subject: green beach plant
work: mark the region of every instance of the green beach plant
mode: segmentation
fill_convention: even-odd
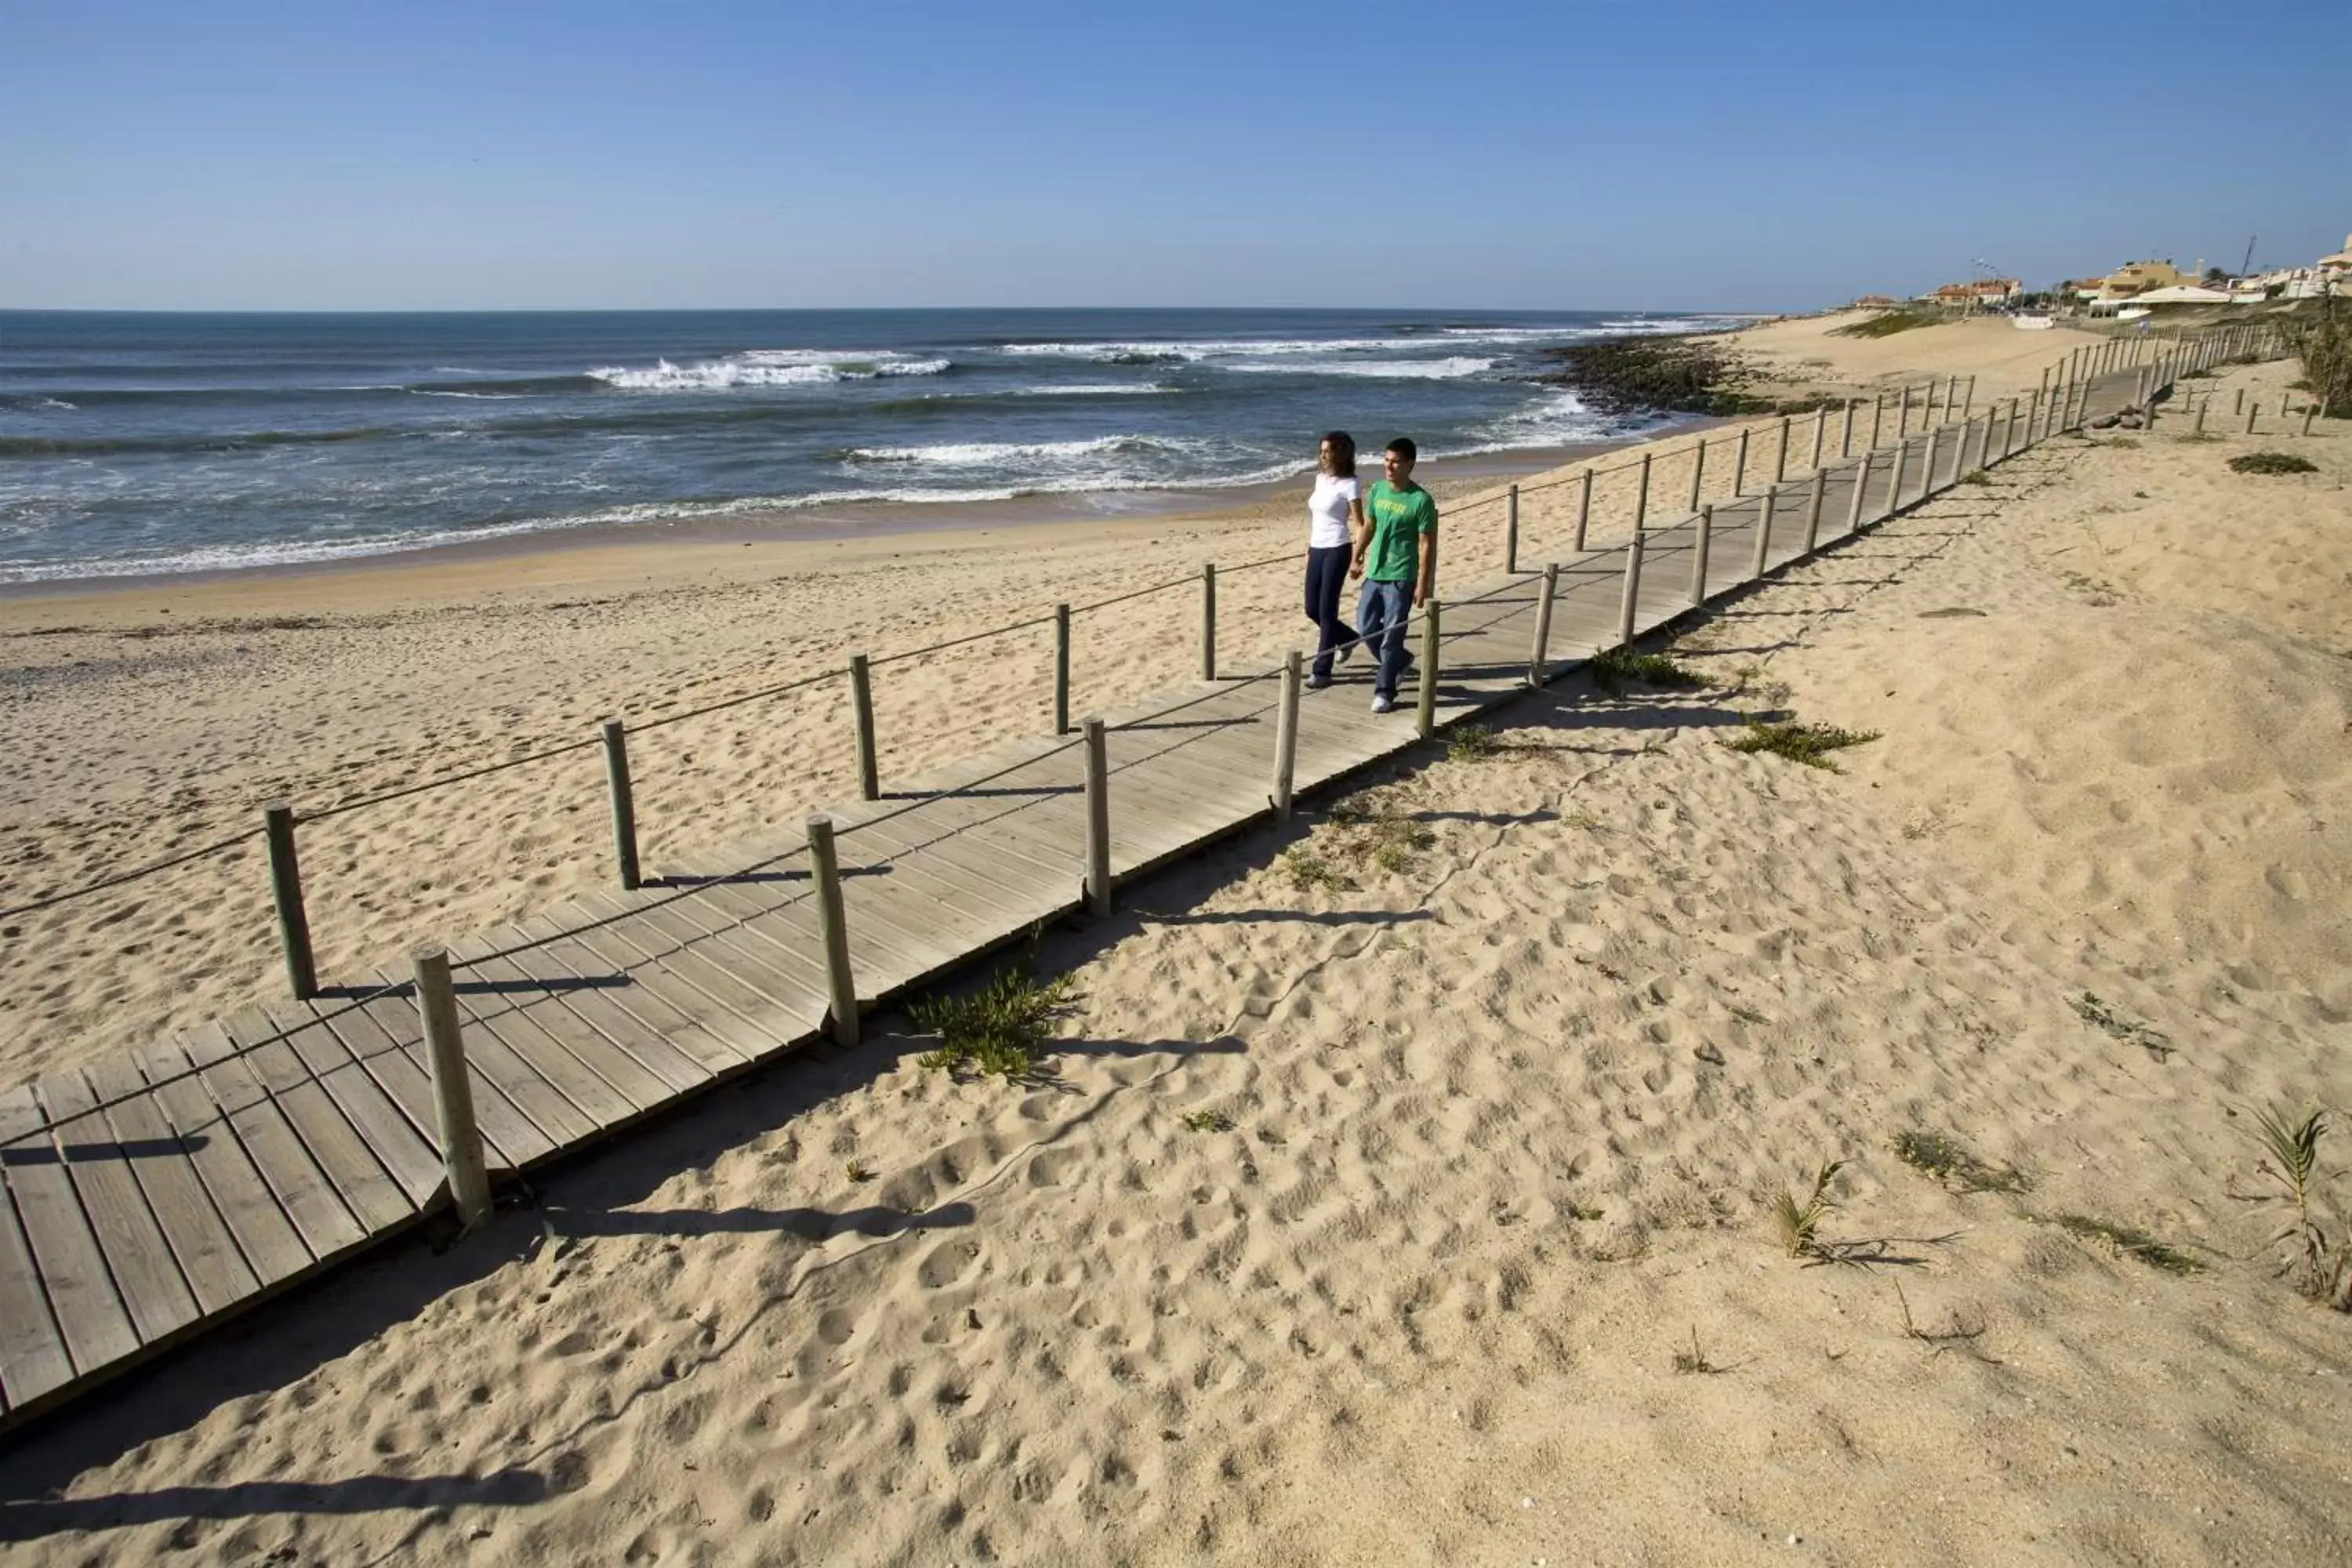
[[[2311,1211],[2317,1174],[2319,1145],[2329,1125],[2326,1111],[2316,1108],[2297,1121],[2274,1107],[2264,1107],[2252,1111],[2257,1138],[2263,1149],[2263,1171],[2279,1189],[2279,1201],[2289,1212],[2288,1222],[2273,1241],[2289,1251],[2284,1269],[2299,1292],[2342,1310],[2352,1310],[2352,1246],[2331,1240]]]
[[[2227,465],[2234,473],[2276,476],[2317,472],[2317,466],[2300,455],[2271,450],[2263,450],[2230,458]]]
[[[1914,1128],[1896,1134],[1893,1141],[1894,1151],[1904,1163],[1958,1194],[1995,1193],[2016,1194],[2027,1191],[2031,1184],[2023,1173],[2013,1167],[1991,1164],[1977,1156],[1958,1140],[1939,1132]]]
[[[1830,1194],[1830,1187],[1843,1166],[1843,1161],[1825,1161],[1817,1171],[1809,1196],[1801,1204],[1791,1190],[1782,1189],[1771,1210],[1780,1238],[1790,1258],[1822,1258],[1829,1255],[1817,1232],[1822,1220],[1838,1206]]]
[[[1848,731],[1838,727],[1790,721],[1768,722],[1750,720],[1744,726],[1741,735],[1719,742],[1733,751],[1750,754],[1764,753],[1838,773],[1844,772],[1829,755],[1832,752],[1868,743],[1882,738],[1880,732]]]
[[[1073,986],[1067,975],[1042,984],[1024,969],[1003,970],[977,992],[962,995],[935,995],[915,1003],[908,1011],[919,1027],[940,1037],[941,1046],[918,1058],[921,1068],[961,1078],[995,1074],[1012,1081],[1026,1081],[1035,1074],[1035,1057],[1048,1037],[1050,1022],[1067,1006]]]
[[[1595,653],[1584,666],[1598,685],[1612,696],[1622,696],[1623,682],[1632,681],[1661,689],[1692,689],[1707,684],[1703,678],[1665,655],[1639,653],[1624,644]]]

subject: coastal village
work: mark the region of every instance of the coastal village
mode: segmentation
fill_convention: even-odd
[[[1906,300],[1886,294],[1865,294],[1853,302],[1857,309],[1885,310],[1910,305],[1932,305],[1949,311],[2047,312],[2132,318],[2160,306],[2218,305],[2254,306],[2274,301],[2352,297],[2352,235],[2347,235],[2343,248],[2309,263],[2233,274],[2218,266],[2197,265],[2184,270],[2168,259],[2135,260],[2104,275],[2066,280],[2042,290],[2032,290],[2020,279],[1989,276],[1945,284]]]

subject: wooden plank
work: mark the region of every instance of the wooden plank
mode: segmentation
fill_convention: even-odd
[[[286,1005],[258,1009],[261,1024],[284,1035],[286,1047],[328,1095],[401,1194],[405,1210],[419,1210],[435,1195],[446,1174],[437,1149],[427,1089],[426,1114],[422,1121],[386,1090],[376,1076],[365,1070],[341,1037],[309,1008]],[[403,1212],[391,1224],[408,1217]]]
[[[245,1012],[220,1026],[243,1048],[243,1063],[268,1089],[296,1132],[366,1234],[395,1226],[416,1215],[418,1205],[401,1187],[390,1168],[272,1023],[257,1013]],[[366,1089],[394,1125],[401,1119],[371,1084]]]
[[[768,906],[736,889],[716,886],[704,891],[702,907],[693,911],[694,918],[713,923],[712,940],[727,942],[754,963],[783,964],[807,963],[824,952],[815,908],[808,900]],[[898,931],[886,921],[867,920],[862,925],[845,891],[853,969],[862,1001],[882,996],[953,960],[953,950],[925,934]],[[856,908],[866,907],[860,897]]]
[[[468,1067],[473,1084],[477,1126],[488,1141],[486,1163],[494,1152],[500,1168],[518,1172],[553,1151],[578,1126],[584,1136],[584,1122],[539,1076],[507,1052],[500,1042],[486,1041],[480,1049],[468,1047]],[[425,1107],[432,1116],[429,1144],[439,1153],[438,1116],[430,1099],[430,1066],[423,1038],[423,1022],[413,994],[374,997],[354,1007],[333,1012],[330,1023],[357,1049],[389,1041],[411,1063],[426,1088]],[[562,1118],[554,1127],[541,1118]]]
[[[517,934],[533,940],[535,959],[582,978],[619,978],[627,984],[605,994],[646,1027],[672,1041],[716,1078],[737,1071],[771,1051],[777,1043],[772,1035],[751,1028],[738,1016],[694,992],[695,1009],[687,1012],[646,983],[646,975],[608,962],[580,941],[564,935],[551,922],[533,919],[513,928]]]
[[[812,1030],[824,1017],[828,1005],[824,990],[794,972],[789,973],[762,965],[755,975],[735,962],[735,956],[713,946],[701,928],[675,919],[667,910],[656,905],[627,920],[615,919],[573,932],[592,947],[617,957],[615,945],[635,950],[635,963],[654,963],[752,1023],[789,1037],[803,1025]],[[587,895],[577,901],[591,912],[604,900],[603,895]],[[716,950],[729,961],[722,963],[709,955]],[[642,969],[633,969],[642,979],[651,980]]]
[[[470,1069],[478,1044],[487,1049],[496,1041],[552,1089],[586,1123],[586,1131],[558,1142],[560,1149],[631,1120],[666,1097],[658,1079],[625,1057],[602,1046],[577,1056],[530,1017],[511,1007],[493,993],[486,994],[470,977],[454,974],[454,989]]]
[[[1052,918],[1076,905],[1081,896],[1067,876],[1046,876],[1027,861],[991,849],[988,846],[959,834],[920,837],[902,829],[903,818],[860,830],[865,855],[900,864],[919,854],[925,870],[940,881],[952,885],[966,906],[992,908],[1003,916],[1034,921]]]
[[[544,973],[555,967],[541,955],[527,969],[517,955],[501,954],[494,939],[475,939],[452,949],[453,958],[463,958],[467,971],[484,982],[522,988],[504,994],[580,1055],[587,1043],[573,1037],[585,1031],[634,1060],[661,1083],[668,1099],[690,1092],[709,1081],[711,1072],[656,1031],[608,1001],[594,979]]]
[[[946,942],[986,944],[995,940],[1008,921],[1016,926],[1034,923],[1048,905],[1044,897],[1021,898],[1007,890],[1004,884],[969,873],[950,858],[952,837],[909,854],[891,854],[879,828],[871,830],[855,877],[845,864],[845,901],[854,917],[871,904],[887,912],[906,906],[932,905],[940,911],[938,937]],[[908,921],[893,919],[894,925],[908,926]]]
[[[72,1359],[41,1280],[34,1253],[8,1193],[5,1156],[0,1156],[0,1411],[19,1409],[73,1381]]]
[[[731,932],[741,918],[710,900],[713,883],[686,897],[666,900],[641,911],[637,919],[653,931],[670,938],[698,959],[753,981],[754,988],[780,1002],[789,1003],[801,991],[821,997],[829,995],[812,908],[808,920],[806,944],[797,949],[741,942]],[[757,978],[743,972],[747,963],[761,971]]]
[[[250,1068],[236,1058],[233,1040],[218,1024],[208,1024],[178,1037],[180,1045],[198,1071],[198,1078],[224,1116],[220,1130],[242,1142],[275,1202],[291,1220],[313,1257],[323,1259],[361,1240],[365,1232],[318,1164],[279,1107]]]
[[[154,1102],[189,1152],[191,1165],[261,1287],[266,1289],[310,1268],[314,1257],[246,1147],[200,1079],[189,1058],[176,1043],[166,1040],[134,1051],[134,1065],[149,1087]]]
[[[163,1339],[198,1318],[199,1306],[132,1170],[137,1163],[180,1163],[184,1158],[173,1139],[156,1145],[121,1143],[80,1074],[68,1070],[44,1077],[33,1086],[55,1129],[54,1136],[92,1233],[99,1243],[121,1300],[142,1345]]]
[[[27,1084],[0,1089],[0,1146],[7,1150],[4,1170],[52,1311],[78,1373],[84,1376],[138,1350],[141,1342],[64,1166],[48,1138],[40,1131],[46,1121]]]
[[[926,839],[951,835],[963,842],[988,841],[998,857],[1024,863],[1033,874],[1046,879],[1077,878],[1077,848],[1064,847],[1065,834],[1073,847],[1083,841],[1083,801],[1076,792],[1027,803],[965,798],[934,804],[887,823],[906,837],[919,834]],[[859,838],[878,829],[867,826],[840,838],[844,853],[855,856]]]

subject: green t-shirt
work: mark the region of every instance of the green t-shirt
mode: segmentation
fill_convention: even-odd
[[[1435,537],[1438,512],[1430,492],[1409,481],[1401,489],[1381,479],[1373,484],[1365,501],[1371,526],[1364,569],[1367,579],[1391,584],[1413,579],[1417,570],[1419,542],[1423,536]]]

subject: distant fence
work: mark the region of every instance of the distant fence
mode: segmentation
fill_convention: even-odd
[[[1571,553],[1584,553],[1601,485],[1615,480],[1631,489],[1632,562],[1638,572],[1641,536],[1660,518],[1696,521],[1710,494],[1737,499],[1785,481],[1795,464],[1819,474],[1827,463],[1902,446],[1918,429],[1963,427],[1962,447],[2005,455],[2080,424],[2091,386],[2122,369],[2137,370],[2134,404],[2146,408],[2181,375],[2280,352],[2275,329],[2246,324],[2185,338],[2121,337],[2079,347],[2044,370],[2036,391],[1979,416],[1974,376],[1932,379],[1832,407],[1713,429],[1684,443],[1653,445],[1630,459],[1602,466],[1597,459],[1559,478],[1506,489],[1447,509],[1448,538],[1479,513],[1501,524],[1501,566],[1520,572],[1523,497],[1574,486],[1576,501],[1563,522]],[[852,655],[845,665],[645,720],[605,717],[592,735],[308,810],[284,799],[266,805],[255,828],[0,909],[0,921],[33,913],[263,842],[289,991],[301,1000],[320,994],[298,846],[299,827],[578,753],[602,752],[612,826],[614,877],[624,890],[641,886],[637,810],[627,740],[709,714],[845,682],[859,788],[866,800],[879,798],[883,744],[874,716],[875,672],[898,663],[1050,626],[1053,634],[1053,733],[1069,736],[1073,628],[1077,618],[1148,597],[1191,589],[1199,595],[1198,671],[1204,681],[1279,679],[1282,668],[1235,677],[1221,673],[1217,644],[1219,580],[1300,562],[1297,550],[1227,565],[1206,562],[1195,573],[912,648]],[[2234,414],[2252,432],[2263,410],[2240,395]],[[1425,629],[1438,624],[1437,601],[1419,614]],[[1424,684],[1434,678],[1434,659],[1422,665]],[[2200,402],[2194,416],[2201,431],[2209,409]],[[2305,408],[2305,432],[2316,407]]]

